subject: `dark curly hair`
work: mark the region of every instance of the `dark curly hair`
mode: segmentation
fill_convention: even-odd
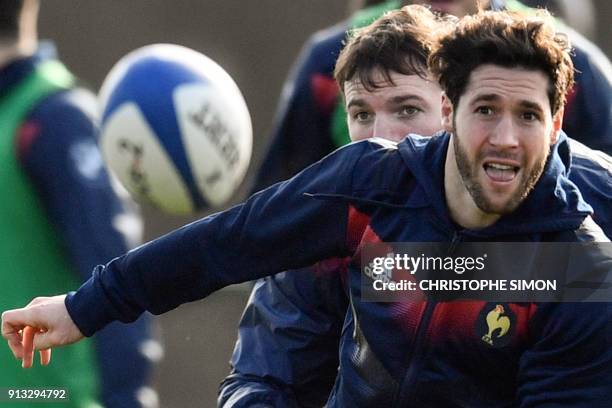
[[[549,79],[548,95],[553,115],[565,105],[567,92],[574,84],[574,69],[570,54],[571,48],[566,35],[556,32],[552,24],[552,19],[548,13],[542,10],[536,16],[527,16],[520,13],[505,11],[481,11],[477,14],[465,17],[458,21],[455,27],[440,37],[429,58],[429,69],[437,78],[442,88],[452,103],[456,106],[470,79],[470,73],[483,64],[492,64],[509,68],[519,67],[542,71]]]

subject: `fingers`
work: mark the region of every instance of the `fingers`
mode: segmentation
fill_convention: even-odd
[[[21,359],[23,355],[23,349],[21,341],[17,341],[9,341],[8,344],[10,349],[13,354],[17,359]]]
[[[33,363],[34,345],[34,336],[37,330],[31,326],[27,326],[23,329],[22,338],[23,353],[22,360],[22,368],[28,368],[32,367]]]
[[[34,339],[37,334],[41,334],[44,332],[42,330],[38,330],[30,326],[26,326],[23,331],[22,336],[22,346],[23,350],[22,357],[22,368],[29,368],[33,366],[34,352]],[[40,362],[43,367],[49,364],[51,359],[51,349],[42,349],[39,351],[40,357]]]
[[[2,336],[7,340],[9,347],[16,358],[21,359],[23,355],[22,339],[20,333],[24,326],[20,324],[12,322],[10,318],[11,318],[12,312],[4,312],[2,315]]]
[[[44,349],[39,351],[40,355],[40,362],[42,366],[45,366],[49,364],[51,360],[51,349]]]
[[[31,326],[35,327],[37,326],[35,318],[30,308],[26,307],[27,308],[17,309],[6,311],[2,314],[2,336],[9,340],[16,340],[17,336],[21,341],[20,331],[27,326]]]

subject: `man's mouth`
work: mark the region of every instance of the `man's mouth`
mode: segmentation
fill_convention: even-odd
[[[484,171],[491,180],[495,182],[500,182],[504,183],[513,181],[516,177],[520,169],[520,167],[511,163],[503,163],[490,161],[483,164]]]

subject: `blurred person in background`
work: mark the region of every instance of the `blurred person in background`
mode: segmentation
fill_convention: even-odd
[[[137,214],[122,203],[113,189],[97,146],[96,99],[92,93],[78,86],[78,82],[57,58],[52,43],[39,43],[37,37],[38,0],[0,0],[0,160],[3,169],[0,173],[0,190],[4,196],[0,203],[0,259],[2,263],[0,293],[0,309],[12,308],[38,293],[52,293],[69,290],[91,276],[91,266],[123,253],[140,240],[142,226]],[[55,365],[24,370],[15,365],[14,357],[5,350],[0,350],[0,388],[23,389],[63,388],[68,391],[69,401],[54,406],[81,408],[105,407],[132,408],[157,405],[155,392],[148,387],[152,366],[149,356],[159,348],[151,338],[149,317],[144,316],[133,325],[113,324],[89,340],[73,348],[57,350]]]
[[[400,7],[400,0],[352,0],[349,9],[358,9],[348,19],[328,28],[314,33],[304,45],[284,85],[267,151],[258,172],[252,192],[259,191],[276,182],[290,178],[307,166],[315,162],[339,147],[349,142],[345,121],[345,114],[339,99],[339,90],[333,76],[334,67],[348,29],[369,24],[384,12]]]
[[[530,7],[537,8],[546,8],[556,16],[560,18],[570,26],[582,34],[589,38],[593,39],[597,30],[596,17],[596,8],[592,0],[521,0],[521,2]]]

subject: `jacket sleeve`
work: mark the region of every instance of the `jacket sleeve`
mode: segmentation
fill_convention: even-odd
[[[608,238],[612,239],[612,157],[600,151],[590,149],[584,145],[574,140],[570,140],[570,144],[572,156],[571,161],[570,180],[577,185],[583,197],[594,209],[593,219],[602,229]]]
[[[538,340],[523,354],[519,362],[518,393],[519,406],[523,408],[544,406],[567,407],[609,407],[612,388],[612,303],[551,303],[539,305],[535,313],[530,329]]]
[[[28,178],[32,183],[43,207],[72,266],[80,281],[86,281],[91,275],[91,266],[127,251],[127,238],[119,223],[137,216],[127,212],[112,188],[97,146],[96,136],[97,132],[93,117],[87,111],[86,107],[96,105],[92,94],[82,89],[52,95],[44,100],[29,114],[17,135],[18,159]],[[138,391],[149,384],[152,367],[151,361],[141,353],[143,343],[150,339],[150,317],[145,315],[135,325],[127,326],[119,323],[111,325],[93,338],[100,373],[102,402],[107,406],[140,407],[137,397]],[[139,232],[131,233],[138,238]]]
[[[348,303],[343,283],[344,266],[340,260],[325,261],[334,264],[332,270],[320,264],[306,269],[289,271],[257,281],[241,320],[239,328],[239,335],[231,361],[232,372],[220,386],[219,405],[225,408],[251,407],[254,403],[265,403],[275,407],[297,406],[302,407],[320,407],[324,405],[334,384],[339,364],[338,355],[339,340]],[[319,269],[313,273],[312,269]]]
[[[140,247],[95,269],[92,277],[76,292],[67,296],[66,305],[71,316],[83,334],[90,336],[112,320],[133,321],[145,310],[157,314],[164,313],[184,303],[200,299],[225,286],[274,274],[286,270],[308,266],[320,260],[351,255],[346,240],[348,212],[346,202],[316,199],[308,193],[327,193],[331,195],[350,195],[353,170],[363,151],[368,147],[367,141],[347,146],[306,169],[291,180],[277,184],[253,196],[245,203],[195,222]]]

